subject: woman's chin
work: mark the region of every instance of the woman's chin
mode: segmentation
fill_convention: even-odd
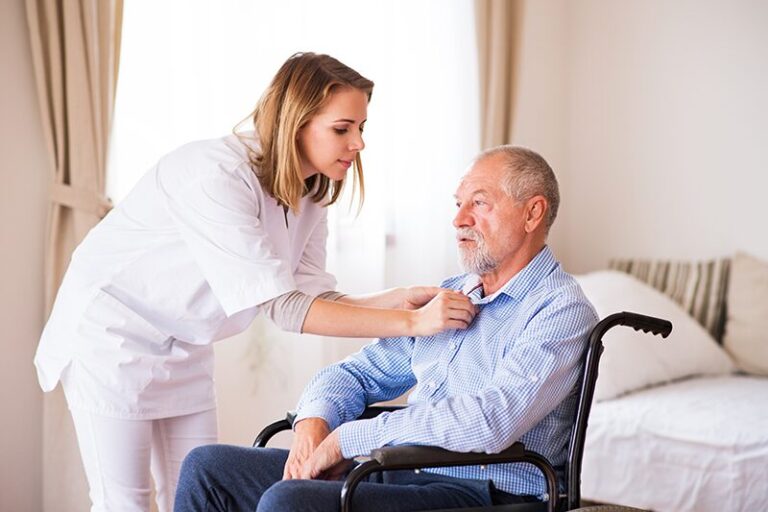
[[[330,170],[326,171],[320,173],[333,181],[341,181],[345,179],[346,175],[346,171]]]

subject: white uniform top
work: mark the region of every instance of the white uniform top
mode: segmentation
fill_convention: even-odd
[[[92,229],[74,252],[34,359],[42,389],[50,392],[64,375],[70,407],[112,417],[150,419],[189,414],[215,407],[212,342],[242,332],[259,312],[259,304],[295,289],[311,295],[335,289],[335,279],[325,271],[326,209],[304,197],[298,215],[284,209],[262,189],[249,164],[245,146],[234,134],[224,138],[190,143],[163,157],[138,183],[129,195]]]

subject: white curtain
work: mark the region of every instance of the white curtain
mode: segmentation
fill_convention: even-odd
[[[477,32],[480,90],[481,144],[483,149],[512,142],[513,109],[517,76],[517,52],[520,46],[523,0],[475,0],[475,17]]]
[[[72,252],[88,231],[104,216],[111,206],[104,194],[108,143],[111,125],[120,50],[122,0],[26,0],[26,8],[39,104],[50,164],[50,203],[45,262],[45,288],[46,310],[49,311]],[[46,511],[87,509],[86,485],[72,423],[60,387],[43,398],[43,504]]]

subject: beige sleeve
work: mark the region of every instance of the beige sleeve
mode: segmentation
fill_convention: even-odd
[[[317,298],[334,301],[339,299],[345,295],[338,292],[332,291],[323,292],[316,297],[311,296],[299,291],[295,290],[279,296],[260,305],[265,315],[283,330],[291,332],[302,332],[302,328],[306,317],[313,301]]]
[[[322,293],[321,293],[316,297],[326,300],[332,301],[336,301],[347,295],[342,293],[334,291],[327,291]]]

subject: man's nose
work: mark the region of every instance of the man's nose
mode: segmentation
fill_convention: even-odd
[[[466,207],[463,205],[459,207],[459,208],[453,220],[453,225],[455,228],[471,226],[473,224],[471,215],[467,211]]]

